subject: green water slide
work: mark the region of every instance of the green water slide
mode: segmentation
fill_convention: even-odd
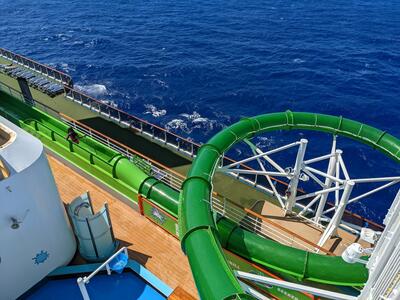
[[[347,264],[341,258],[310,253],[283,245],[260,237],[239,227],[228,219],[220,218],[216,223],[210,211],[209,202],[212,176],[221,154],[238,141],[266,131],[286,129],[307,129],[324,131],[350,137],[377,148],[397,161],[399,160],[400,142],[392,136],[374,128],[360,123],[339,117],[307,113],[294,113],[290,112],[270,114],[243,120],[223,130],[202,147],[183,186],[181,194],[152,176],[148,168],[129,160],[110,148],[88,137],[82,138],[78,146],[65,140],[67,125],[53,117],[37,109],[30,107],[15,99],[0,93],[0,113],[38,137],[50,149],[104,183],[133,201],[137,201],[137,194],[141,194],[175,217],[179,216],[180,235],[183,249],[188,257],[199,293],[202,299],[249,299],[248,295],[244,294],[223,253],[222,247],[248,260],[272,270],[303,280],[333,285],[360,286],[367,280],[368,273],[363,264]]]
[[[322,131],[351,138],[373,147],[398,162],[400,158],[400,141],[396,138],[385,132],[358,122],[340,117],[311,113],[286,111],[286,112],[268,114],[242,120],[223,130],[202,146],[183,185],[179,207],[179,222],[182,247],[189,260],[199,293],[203,299],[224,299],[241,298],[242,291],[228,266],[226,259],[221,254],[221,245],[250,260],[273,269],[312,281],[341,285],[361,285],[368,277],[367,269],[359,264],[350,265],[342,261],[340,257],[321,256],[281,245],[258,237],[231,224],[231,230],[227,221],[215,223],[210,208],[210,200],[212,189],[212,178],[219,159],[227,150],[240,141],[268,131],[297,129]],[[224,240],[224,236],[229,236],[228,240]]]

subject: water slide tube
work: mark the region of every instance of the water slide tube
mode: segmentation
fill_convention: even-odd
[[[81,140],[79,145],[72,145],[64,139],[68,126],[47,114],[16,101],[5,100],[4,96],[0,102],[0,113],[39,137],[49,148],[111,187],[125,195],[131,200],[136,201],[136,194],[140,194],[152,201],[174,216],[178,216],[178,203],[179,211],[180,235],[183,249],[188,257],[200,296],[204,299],[245,299],[250,298],[242,290],[226,261],[221,246],[249,260],[273,270],[305,280],[334,285],[359,286],[364,284],[368,276],[367,269],[361,264],[347,264],[341,258],[310,253],[274,242],[260,237],[239,227],[228,219],[220,218],[215,223],[210,211],[209,202],[212,175],[220,155],[235,143],[244,138],[248,138],[257,133],[274,130],[298,128],[324,131],[353,138],[380,150],[397,161],[399,160],[400,141],[388,134],[372,127],[345,118],[309,113],[294,113],[290,112],[270,114],[243,120],[220,132],[202,147],[183,186],[179,202],[179,193],[155,178],[150,176],[140,168],[113,150],[87,137]]]
[[[242,290],[238,286],[238,282],[230,270],[226,260],[221,253],[221,244],[234,252],[260,264],[313,281],[346,285],[350,283],[359,285],[367,279],[367,271],[363,266],[346,264],[338,257],[322,256],[298,250],[265,240],[243,230],[237,229],[229,230],[229,241],[224,240],[226,226],[218,226],[214,221],[210,208],[210,198],[212,190],[212,178],[219,159],[225,152],[235,144],[242,140],[267,131],[297,129],[321,131],[349,137],[379,150],[397,162],[400,160],[400,141],[385,132],[364,124],[341,117],[311,113],[286,111],[286,112],[266,114],[251,118],[243,119],[218,133],[201,147],[185,181],[182,186],[181,199],[179,206],[179,221],[181,242],[183,250],[188,256],[194,278],[201,297],[205,299],[233,299],[242,297]]]

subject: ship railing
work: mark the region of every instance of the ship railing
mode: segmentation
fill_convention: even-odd
[[[68,75],[51,67],[34,61],[21,55],[15,53],[9,50],[0,47],[0,56],[25,67],[40,74],[50,78],[63,84],[68,86],[72,86],[72,78]]]
[[[89,275],[88,276],[80,277],[77,279],[77,283],[79,287],[81,293],[84,300],[90,300],[90,297],[87,290],[86,286],[95,275],[101,271],[105,269],[106,269],[108,275],[112,275],[111,274],[110,262],[118,255],[123,251],[128,258],[128,251],[126,247],[123,247],[120,249],[109,258],[103,263],[95,270]]]
[[[66,98],[71,100],[102,116],[111,120],[125,127],[130,128],[143,135],[160,144],[171,148],[176,151],[180,152],[184,155],[190,157],[194,157],[200,147],[200,145],[188,139],[182,137],[163,128],[131,115],[107,103],[98,100],[81,92],[65,86],[65,92]]]
[[[59,113],[62,120],[73,128],[78,130],[86,135],[111,148],[127,158],[145,172],[150,172],[149,175],[153,176],[178,191],[179,191],[185,178],[183,175],[168,167],[154,160],[131,148],[111,138],[88,126],[61,113]]]
[[[212,210],[220,215],[225,217],[236,223],[245,230],[252,232],[264,238],[271,239],[285,245],[307,251],[312,252],[318,252],[320,251],[328,255],[333,255],[333,253],[311,241],[272,221],[266,217],[248,208],[242,207],[227,198],[214,196],[211,204]]]

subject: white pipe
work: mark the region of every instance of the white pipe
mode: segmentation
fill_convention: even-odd
[[[285,177],[289,175],[288,173],[284,173],[267,171],[267,172],[255,170],[241,169],[228,169],[222,168],[217,170],[220,172],[226,173],[245,174],[254,174],[265,175],[276,176]]]
[[[247,162],[256,159],[257,157],[261,157],[264,155],[268,155],[282,151],[300,144],[300,142],[295,142],[290,144],[271,150],[270,150],[249,158],[241,160],[224,167],[225,168],[230,168]]]
[[[88,294],[85,283],[82,277],[79,277],[77,280],[78,285],[82,296],[84,300],[90,300],[89,294]]]
[[[340,179],[340,164],[338,160],[336,162],[336,172],[335,177],[338,179]],[[339,195],[339,190],[335,191],[335,207],[336,209],[339,203],[339,199],[340,193]],[[337,180],[335,183],[336,188],[337,187],[339,186],[339,182]]]
[[[333,176],[331,176],[327,174],[326,173],[310,167],[306,166],[305,169],[309,171],[317,174],[324,177],[327,177],[336,182],[338,182],[342,184],[343,184],[344,180],[339,179]]]
[[[350,176],[349,175],[343,159],[340,153],[339,158],[339,162],[346,180],[350,180]]]
[[[304,161],[304,164],[310,164],[320,161],[330,158],[335,154],[328,154],[326,155],[325,155],[311,159],[307,160]]]
[[[290,194],[287,196],[286,209],[289,212],[291,212],[296,202],[296,198],[299,179],[299,176],[303,166],[303,163],[306,149],[308,141],[305,139],[301,139],[297,155],[293,173],[293,176],[289,184],[288,189],[288,190]]]
[[[364,183],[375,182],[392,181],[400,180],[400,176],[397,176],[393,177],[385,177],[371,178],[353,179],[351,180],[354,181],[356,183]]]
[[[296,201],[308,198],[308,197],[312,197],[318,195],[324,195],[333,191],[340,190],[344,188],[342,184],[341,186],[337,187],[334,187],[326,189],[321,190],[304,195],[297,197],[296,196]]]
[[[335,235],[337,231],[337,229],[342,219],[345,209],[347,205],[353,188],[355,184],[353,181],[346,181],[340,202],[337,210],[326,230],[327,232],[330,226],[331,228],[332,226],[332,230],[330,235]]]
[[[254,274],[244,272],[240,271],[234,271],[236,277],[241,278],[260,283],[267,284],[288,289],[303,292],[309,293],[313,295],[327,298],[331,299],[344,300],[356,300],[357,297],[335,292],[325,290],[308,286],[290,282],[282,280],[278,280],[276,279]]]
[[[312,173],[309,171],[305,169],[303,169],[304,174],[305,173],[315,181],[316,181],[317,185],[318,184],[322,187],[324,187],[325,186],[323,182],[317,177]]]
[[[263,158],[267,161],[274,167],[279,171],[283,173],[285,172],[283,168],[277,163],[267,155],[264,155]],[[248,145],[251,149],[254,155],[260,154],[263,153],[262,150],[255,145],[250,141],[247,139],[245,139],[244,142],[248,144]]]
[[[268,175],[265,175],[266,178],[272,189],[282,208],[284,208],[284,204],[282,199],[271,179]],[[264,166],[260,160],[261,159],[257,158],[257,162],[258,162],[262,171],[267,172]],[[251,150],[254,152],[254,149]]]
[[[336,178],[335,176],[336,166],[336,162],[338,158],[338,156],[340,161],[341,150],[336,150],[335,147],[336,143],[334,141],[332,148],[332,155],[330,158],[328,167],[327,174]],[[327,193],[323,193],[320,200],[315,216],[315,220],[319,225],[321,217],[321,216],[325,207],[329,192]],[[327,177],[324,184],[325,186],[324,190],[329,190],[332,184],[332,179],[328,177]],[[338,190],[338,186],[335,185],[335,191]]]
[[[363,194],[349,200],[348,203],[349,204],[359,200],[368,196],[379,191],[391,186],[400,182],[400,180],[396,180],[392,181],[383,185],[372,190]],[[330,208],[325,211],[324,210],[324,214],[328,213],[335,209],[335,207],[331,207],[333,208]]]
[[[94,271],[88,276],[87,277],[85,276],[83,280],[85,284],[86,283],[90,281],[89,280],[105,267],[110,261],[114,259],[117,255],[123,251],[124,251],[127,256],[127,248],[125,247],[123,247],[120,249],[109,258]]]
[[[317,200],[318,202],[318,200],[321,196],[321,194],[318,195],[311,201],[307,204],[299,214],[299,215],[303,215]]]

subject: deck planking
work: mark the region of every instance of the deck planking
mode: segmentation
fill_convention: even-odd
[[[48,160],[56,182],[61,198],[64,203],[68,203],[78,196],[89,190],[95,211],[99,210],[106,201],[108,203],[115,236],[120,242],[122,246],[128,246],[129,257],[137,261],[143,265],[172,288],[176,290],[177,286],[181,292],[191,295],[195,299],[199,297],[196,290],[188,261],[186,257],[181,250],[179,241],[174,237],[170,235],[134,210],[126,204],[116,198],[109,193],[75,171],[52,156],[48,154]]]

